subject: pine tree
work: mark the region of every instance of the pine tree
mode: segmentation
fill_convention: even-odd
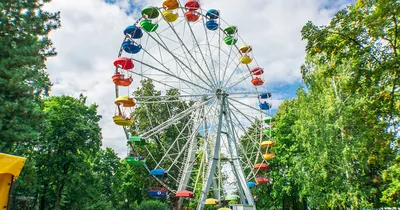
[[[17,153],[17,148],[21,145],[36,139],[38,135],[39,121],[43,118],[41,97],[48,94],[51,84],[47,74],[45,71],[46,67],[45,62],[48,57],[57,55],[51,41],[48,37],[49,32],[56,28],[60,27],[59,13],[50,13],[42,10],[42,5],[50,0],[37,1],[39,0],[0,0],[0,8],[2,12],[0,14],[0,152]]]

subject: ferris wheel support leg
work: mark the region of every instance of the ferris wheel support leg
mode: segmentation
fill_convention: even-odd
[[[219,100],[221,104],[220,105],[219,118],[217,130],[217,135],[215,141],[213,156],[213,158],[212,162],[207,171],[206,179],[202,181],[204,182],[202,189],[200,197],[198,207],[197,205],[197,210],[201,210],[204,208],[204,204],[208,194],[211,184],[212,183],[215,171],[219,159],[220,151],[221,139],[222,119],[224,110],[224,106],[226,106],[226,96],[224,93],[223,95],[219,95]]]
[[[232,157],[232,165],[234,169],[235,174],[237,178],[238,186],[239,184],[239,189],[243,190],[242,194],[241,192],[241,196],[242,202],[244,202],[243,197],[243,192],[246,198],[247,198],[248,204],[253,206],[253,209],[256,209],[254,204],[254,200],[253,199],[252,194],[247,184],[247,182],[241,166],[240,160],[238,156],[238,152],[235,134],[234,125],[233,126],[231,111],[229,107],[229,103],[227,103],[225,113],[229,116],[226,116],[227,125],[228,131],[228,141],[229,147]]]
[[[186,158],[184,158],[185,164],[183,169],[178,187],[178,191],[185,190],[188,186],[193,167],[193,163],[194,163],[196,159],[197,143],[197,136],[195,135],[191,135]],[[181,209],[183,201],[183,199],[179,198],[178,202],[177,209]],[[193,126],[197,128],[192,132],[194,132],[193,134],[199,130],[200,124],[200,123],[196,125]]]

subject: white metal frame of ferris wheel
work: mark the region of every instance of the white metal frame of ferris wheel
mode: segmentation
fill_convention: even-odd
[[[134,70],[128,72],[143,78],[150,79],[157,83],[170,88],[178,88],[174,82],[179,82],[180,92],[188,95],[172,96],[150,96],[136,97],[137,104],[165,103],[178,102],[185,98],[202,98],[191,107],[174,116],[170,116],[169,120],[159,123],[140,135],[143,139],[149,139],[185,117],[189,117],[194,124],[188,124],[180,130],[178,135],[173,144],[166,148],[162,147],[163,156],[161,160],[156,160],[149,154],[158,167],[162,165],[163,159],[173,162],[167,171],[177,164],[179,158],[184,157],[184,163],[182,167],[178,167],[181,172],[178,177],[170,177],[178,182],[177,190],[173,189],[161,180],[154,177],[159,183],[171,192],[187,189],[193,173],[193,164],[197,156],[198,142],[197,135],[201,126],[204,134],[211,135],[204,130],[211,126],[216,126],[216,138],[213,140],[205,135],[205,140],[202,148],[205,152],[200,164],[203,168],[202,187],[200,199],[198,203],[198,210],[203,209],[205,201],[212,185],[216,199],[221,200],[221,146],[223,134],[228,144],[226,145],[230,164],[236,183],[238,192],[242,202],[246,199],[250,205],[255,207],[251,193],[246,180],[255,176],[256,172],[251,170],[246,178],[242,166],[253,169],[253,164],[250,160],[254,158],[258,159],[261,154],[258,145],[262,140],[249,137],[253,147],[249,158],[246,153],[247,149],[239,143],[240,135],[238,130],[247,135],[246,126],[240,121],[240,117],[252,122],[256,119],[244,113],[237,105],[265,114],[261,110],[235,99],[232,95],[250,95],[258,96],[258,89],[253,87],[256,91],[235,92],[226,92],[254,75],[249,72],[238,79],[233,80],[233,75],[238,73],[240,62],[234,59],[243,55],[236,45],[230,45],[228,52],[221,49],[221,41],[224,34],[221,24],[226,22],[219,18],[220,29],[213,36],[218,35],[218,42],[215,46],[210,44],[214,37],[209,37],[205,24],[205,11],[201,9],[202,16],[201,20],[205,33],[205,44],[208,48],[202,50],[200,41],[196,38],[193,28],[193,23],[189,23],[185,18],[180,21],[188,30],[193,42],[193,46],[187,46],[177,30],[176,24],[167,22],[168,28],[172,30],[174,39],[163,34],[163,31],[150,32],[143,31],[147,36],[146,47],[149,39],[156,43],[148,48],[142,48],[143,58],[130,57],[133,61],[141,66],[140,71]],[[218,65],[214,64],[212,47],[219,48],[216,61]],[[157,58],[150,50],[154,47],[158,47],[161,56]],[[169,60],[164,60],[161,51],[165,52],[173,57]],[[169,48],[167,41],[175,42],[178,48]],[[209,111],[215,115],[215,119],[205,119]],[[184,129],[192,129],[188,136],[182,136]],[[184,138],[189,140],[183,145],[179,145],[178,140]],[[149,70],[156,70],[161,77],[155,78],[156,74],[149,72]],[[173,155],[169,153],[175,146],[179,149]],[[214,179],[217,167],[219,172],[219,180]],[[143,60],[144,55],[152,59],[152,62]],[[223,55],[228,57],[225,63],[220,59]],[[227,74],[228,66],[232,66],[233,71]],[[119,97],[119,89],[116,85],[116,96]],[[179,100],[169,100],[168,97],[177,97]],[[195,180],[195,187],[200,179],[198,175]],[[198,71],[192,70],[191,65],[197,67]],[[176,53],[176,49],[184,51],[180,54]],[[118,56],[121,56],[123,51],[121,47]],[[211,64],[206,62],[206,58],[211,59]],[[127,137],[129,137],[128,130],[124,128]],[[235,49],[239,54],[231,54]],[[250,67],[245,65],[246,70],[250,71]],[[176,66],[167,65],[174,62]],[[125,36],[124,42],[130,37]],[[196,59],[199,53],[201,59]],[[245,156],[239,157],[239,152]],[[183,12],[185,8],[178,8]],[[212,106],[211,102],[218,105]],[[139,23],[140,17],[135,24]],[[174,72],[174,68],[179,69]],[[240,38],[239,34],[235,35]],[[151,170],[145,166],[147,170]]]

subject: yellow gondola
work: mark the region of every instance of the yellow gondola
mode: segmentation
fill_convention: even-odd
[[[177,20],[178,18],[178,14],[175,13],[170,10],[166,10],[162,12],[164,20],[166,20],[168,22],[173,22]]]
[[[248,57],[250,56],[244,55],[246,56],[242,56],[240,60],[242,64],[246,64],[246,65],[251,63],[252,62],[252,58]]]
[[[275,158],[275,153],[273,152],[268,152],[264,154],[263,157],[265,160],[269,161]]]
[[[113,120],[116,125],[125,126],[129,126],[133,124],[133,117],[131,118],[124,118],[123,116],[117,115],[119,116],[115,116],[114,115]]]
[[[218,200],[217,199],[209,198],[210,199],[206,199],[205,204],[208,205],[214,205],[218,204]]]
[[[260,145],[260,146],[265,147],[273,147],[274,146],[274,142],[272,141],[263,141]]]
[[[116,105],[121,104],[124,106],[122,107],[133,107],[135,106],[135,102],[134,102],[133,98],[131,98],[128,96],[120,96],[115,100],[114,104],[115,102]]]

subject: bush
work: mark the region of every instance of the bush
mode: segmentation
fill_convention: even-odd
[[[136,210],[169,210],[169,209],[168,205],[157,200],[151,200],[147,201],[144,201],[140,204]]]

